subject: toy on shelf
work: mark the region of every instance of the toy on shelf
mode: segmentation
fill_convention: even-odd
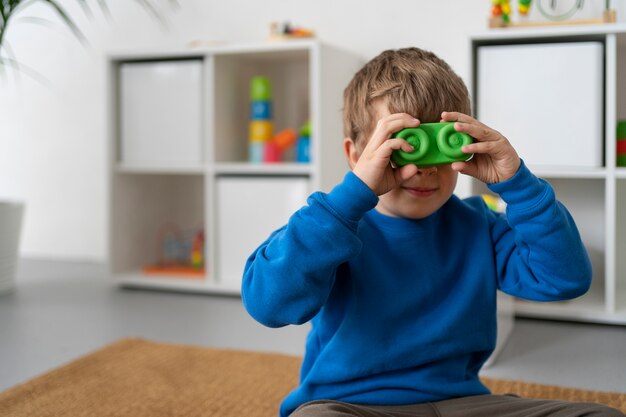
[[[283,152],[293,145],[296,141],[297,137],[296,133],[292,128],[287,128],[276,134],[269,142],[265,143],[263,162],[270,163],[281,162],[283,159]]]
[[[524,16],[528,15],[531,3],[531,0],[519,0],[518,3],[518,13],[523,16]]]
[[[199,230],[195,235],[192,244],[190,262],[192,267],[198,269],[203,268],[204,264],[204,249],[205,239],[203,230]]]
[[[462,146],[473,143],[473,138],[468,134],[456,131],[454,127],[454,122],[443,122],[441,123],[425,123],[416,128],[407,128],[395,133],[392,137],[404,139],[415,148],[412,152],[407,152],[400,150],[393,151],[391,158],[394,163],[398,166],[403,166],[409,164],[414,164],[422,167],[426,167],[446,164],[459,161],[468,161],[474,154],[466,154],[461,151]]]
[[[610,0],[605,0],[605,7],[601,18],[593,19],[571,19],[576,13],[583,8],[584,0],[577,0],[566,10],[557,7],[557,0],[535,0],[537,9],[541,15],[545,17],[548,21],[536,21],[532,22],[523,20],[514,22],[512,18],[512,9],[510,0],[491,0],[491,16],[489,20],[489,28],[496,28],[539,26],[562,25],[591,24],[614,23],[617,21],[615,10],[610,8]],[[520,17],[524,18],[528,16],[531,6],[532,0],[518,0],[518,5],[517,10]],[[543,3],[549,2],[550,6],[547,9]]]
[[[480,194],[483,200],[489,209],[495,212],[504,213],[506,209],[506,204],[503,199],[497,196],[490,194]]]
[[[296,153],[295,158],[296,162],[302,163],[306,163],[310,162],[310,147],[311,125],[310,121],[308,121],[300,128],[299,135],[296,145]]]
[[[285,40],[290,39],[311,38],[315,36],[315,34],[313,30],[300,27],[296,27],[292,26],[289,22],[283,22],[282,24],[277,22],[272,22],[270,25],[270,40]]]
[[[507,25],[510,23],[510,19],[511,9],[510,0],[492,0],[492,7],[491,12],[492,20],[495,19],[495,21],[503,25]],[[490,27],[492,27],[491,24],[490,22]]]
[[[261,76],[256,76],[252,78],[250,85],[250,109],[251,117],[249,125],[249,162],[255,163],[259,163],[263,162],[264,156],[264,147],[267,142],[272,139],[273,135],[272,110],[272,105],[271,84],[268,78]]]
[[[158,263],[143,267],[143,272],[148,275],[202,279],[205,277],[205,262],[204,258],[205,244],[204,232],[202,228],[182,231],[175,225],[171,224],[166,224],[161,228],[157,241],[158,245],[157,252]]]
[[[617,160],[617,166],[622,167],[626,167],[626,120],[618,121],[617,128],[616,136],[617,140],[617,154],[616,152]]]

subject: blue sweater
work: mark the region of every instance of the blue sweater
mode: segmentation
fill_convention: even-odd
[[[496,289],[527,299],[546,301],[575,298],[588,290],[591,279],[591,266],[573,219],[557,200],[549,184],[534,176],[523,164],[512,179],[488,186],[507,202],[506,216],[490,211],[479,196],[462,200],[454,196],[438,211],[426,218],[418,220],[388,217],[376,211],[377,196],[351,172],[329,194],[315,193],[309,198],[308,204],[293,215],[287,225],[273,233],[248,259],[243,277],[242,298],[247,311],[263,325],[274,327],[313,321],[301,370],[300,385],[283,402],[279,415],[287,416],[302,403],[320,398],[363,404],[396,405],[420,403],[489,393],[479,380],[479,370],[494,348],[496,340]]]

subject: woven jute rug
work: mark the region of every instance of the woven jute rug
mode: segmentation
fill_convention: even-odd
[[[286,355],[195,347],[152,342],[139,339],[124,339],[0,394],[0,416],[20,417],[73,416],[184,417],[206,416],[233,417],[275,417],[282,398],[296,386],[301,358]],[[514,393],[524,397],[598,402],[626,411],[626,394],[601,392],[504,380],[483,379],[494,393]]]

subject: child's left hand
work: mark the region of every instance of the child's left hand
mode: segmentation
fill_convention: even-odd
[[[488,184],[498,183],[509,179],[516,173],[521,163],[519,156],[505,136],[464,113],[454,112],[443,112],[441,116],[443,122],[455,122],[455,129],[459,132],[464,132],[475,138],[476,142],[462,147],[463,152],[469,154],[474,153],[473,158],[466,162],[452,162],[452,169],[480,180]]]

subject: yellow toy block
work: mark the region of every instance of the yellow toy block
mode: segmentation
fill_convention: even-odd
[[[252,120],[249,124],[249,140],[252,142],[265,142],[271,140],[273,136],[273,122],[266,120]]]

